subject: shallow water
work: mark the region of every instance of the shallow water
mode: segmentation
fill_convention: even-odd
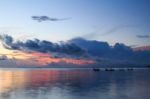
[[[0,99],[150,99],[150,70],[148,69],[139,69],[132,71],[105,71],[95,72],[89,69],[0,69]]]

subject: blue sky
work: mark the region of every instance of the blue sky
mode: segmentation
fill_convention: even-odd
[[[136,35],[150,35],[150,0],[0,0],[0,32],[3,33],[9,34],[19,39],[26,38],[34,38],[45,39],[50,41],[54,41],[54,42],[62,40],[68,40],[75,37],[82,37],[88,39],[103,41],[107,41],[108,43],[113,44],[117,42],[124,43],[128,45],[134,45],[139,46],[150,45],[150,38],[137,38]],[[58,18],[62,18],[71,17],[71,19],[69,20],[53,22],[49,21],[38,23],[30,18],[35,15],[40,15],[38,16],[45,15],[51,17]]]

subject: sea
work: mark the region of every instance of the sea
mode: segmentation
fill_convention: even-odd
[[[107,71],[103,70],[97,71],[92,71],[94,70],[89,68],[87,69],[82,69],[78,68],[74,69],[64,68],[65,69],[59,68],[6,68],[0,68],[0,99],[150,99],[150,69],[146,68],[143,68],[131,70],[123,70]]]

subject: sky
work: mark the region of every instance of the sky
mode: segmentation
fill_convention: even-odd
[[[75,38],[80,37],[89,40],[104,41],[111,45],[115,45],[117,43],[123,43],[127,45],[136,47],[141,46],[149,46],[150,44],[150,1],[148,0],[0,0],[0,35],[6,34],[12,36],[14,40],[18,40],[25,41],[28,39],[38,38],[38,40],[44,40],[52,42],[65,41]],[[46,16],[50,18],[59,19],[67,18],[67,20],[62,20],[52,21],[48,20],[40,22],[32,19],[32,16]],[[8,55],[6,56],[13,58],[12,55],[13,51],[8,49],[4,48],[3,44],[0,45],[1,50],[0,53],[5,54],[11,53],[11,56]],[[15,45],[11,44],[8,44],[9,47],[14,50],[12,47]],[[29,48],[29,46],[25,46],[25,48]],[[35,54],[33,51],[33,57]],[[20,55],[19,58],[20,60]]]
[[[150,1],[148,0],[12,0],[1,0],[0,7],[0,15],[1,13],[0,20],[1,24],[0,25],[0,33],[7,33],[16,37],[17,38],[34,38],[45,39],[56,42],[63,40],[68,40],[75,37],[82,37],[90,39],[109,42],[111,44],[118,42],[124,43],[130,45],[134,45],[141,46],[150,44],[150,38],[139,38],[135,35],[149,35],[150,29]],[[39,23],[31,19],[31,16],[44,16],[48,16],[54,18],[71,18],[71,19],[63,21],[52,22],[48,21]]]

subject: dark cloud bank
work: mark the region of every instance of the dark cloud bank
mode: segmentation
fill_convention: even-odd
[[[92,59],[96,61],[96,64],[93,66],[145,66],[150,64],[150,51],[132,51],[134,50],[130,47],[125,45],[126,44],[117,43],[113,46],[110,46],[107,42],[103,42],[92,40],[94,41],[84,39],[82,38],[75,38],[70,40],[66,42],[57,43],[53,43],[49,41],[36,39],[32,40],[28,40],[24,42],[20,41],[14,41],[14,40],[11,36],[5,35],[0,35],[0,39],[2,42],[5,48],[13,50],[19,50],[29,52],[31,51],[35,51],[45,53],[57,53],[60,55],[65,55],[73,57],[87,58],[87,57]]]
[[[14,41],[14,40],[11,36],[5,35],[1,35],[0,38],[5,48],[13,50],[19,50],[27,52],[34,51],[45,53],[52,53],[50,52],[57,53],[71,55],[82,55],[84,52],[85,51],[76,45],[72,43],[63,42],[57,43],[53,43],[49,41],[36,39],[32,40],[28,40],[24,42],[20,41]]]
[[[133,66],[138,66],[145,65],[145,66],[150,64],[150,51],[132,51],[134,50],[130,47],[125,45],[126,44],[117,43],[113,46],[111,46],[106,42],[102,42],[94,40],[92,41],[86,40],[82,38],[76,38],[69,41],[69,42],[73,43],[86,50],[88,54],[89,53],[92,57],[93,55],[97,61],[99,61],[100,64],[108,65],[123,66],[123,65],[128,66],[128,65]]]

